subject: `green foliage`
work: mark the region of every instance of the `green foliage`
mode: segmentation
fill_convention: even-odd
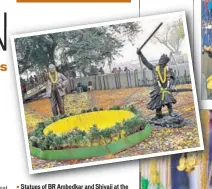
[[[65,134],[61,134],[62,140],[63,140],[63,144],[68,144],[68,134],[67,133]]]
[[[112,134],[114,133],[114,129],[112,128],[108,128],[101,130],[100,135],[104,138],[105,144],[108,144],[107,140],[109,139],[109,142],[112,142]]]
[[[109,109],[112,110],[120,110],[122,108],[120,106],[116,105],[113,106]]]
[[[123,124],[123,128],[125,132],[125,136],[126,136],[130,135],[134,133],[134,129],[133,128],[134,122],[131,120],[126,120],[128,121],[124,121]]]
[[[139,114],[140,113],[138,109],[135,105],[132,104],[128,106],[127,105],[126,110],[133,112],[135,114]]]
[[[51,124],[52,123],[54,122],[52,120],[48,120],[43,122],[45,127]]]
[[[98,128],[97,125],[94,125],[90,128],[89,133],[90,138],[91,142],[91,145],[93,145],[94,140],[99,140],[101,136],[101,133]]]
[[[83,136],[83,138],[81,142],[82,144],[82,146],[89,146],[90,142],[89,136],[86,134],[87,135]]]
[[[69,116],[65,114],[61,115],[59,115],[59,119],[63,119]]]
[[[69,117],[75,115],[73,113],[69,113]]]
[[[100,111],[95,107],[94,106],[93,111]]]
[[[45,138],[45,136],[41,136],[43,137],[38,138],[37,145],[37,147],[43,150],[48,150],[48,146],[47,141]]]
[[[185,37],[184,29],[183,24],[183,22],[181,18],[177,19],[179,20],[174,21],[170,24],[165,25],[164,30],[160,32],[155,35],[154,36],[155,42],[162,44],[168,48],[170,52],[177,55],[182,53],[180,51],[181,45]]]
[[[44,135],[43,131],[45,127],[53,122],[52,120],[56,120],[58,120],[58,117],[54,117],[49,121],[42,122],[38,124],[37,125],[35,129],[35,130],[30,133],[29,134],[29,140],[31,145],[35,147],[37,147],[43,150],[58,150],[63,148],[67,146],[70,147],[89,146],[89,144],[94,147],[94,144],[100,144],[102,138],[106,144],[111,143],[113,140],[114,136],[117,136],[120,140],[121,136],[121,134],[124,130],[126,136],[133,134],[145,128],[146,123],[144,119],[141,118],[140,114],[137,114],[136,116],[129,120],[125,121],[124,120],[122,124],[120,123],[116,123],[113,127],[100,130],[97,126],[98,125],[93,125],[90,129],[88,133],[79,129],[76,127],[71,131],[67,133],[60,135],[56,135],[52,132],[49,132],[48,135]],[[131,111],[134,113],[138,113],[137,108],[132,105],[127,107],[127,110]],[[116,110],[120,109],[119,105],[112,108]],[[94,111],[99,109],[96,108],[92,109],[94,110]],[[59,117],[62,118],[64,117]]]
[[[137,116],[136,116],[131,119],[123,122],[123,128],[125,132],[126,137],[127,136],[135,133],[141,130],[145,127],[145,121],[141,119]]]
[[[114,127],[114,131],[119,139],[121,138],[121,135],[122,127],[120,123],[116,123]]]
[[[54,122],[55,122],[61,119],[63,119],[69,117],[73,115],[72,113],[68,113],[70,114],[66,114],[54,116],[51,118],[53,123]],[[51,124],[51,123],[50,122],[50,124]],[[48,125],[49,125],[49,124],[48,123]]]
[[[34,136],[32,136],[29,138],[29,142],[30,141],[32,146],[37,147],[38,147],[38,137]]]
[[[74,66],[78,71],[82,71],[83,74],[86,75],[85,68],[90,67],[93,63],[97,66],[103,65],[109,60],[113,60],[116,56],[120,56],[120,50],[126,42],[126,40],[133,42],[134,38],[138,32],[142,32],[141,31],[139,24],[135,22],[128,23],[101,27],[90,28],[65,32],[26,37],[22,38],[18,38],[15,40],[15,44],[18,61],[20,75],[27,70],[41,70],[48,67],[49,63],[54,63],[58,61],[63,64],[69,64],[73,67]],[[69,59],[69,58],[73,59],[70,64]]]
[[[63,140],[65,144],[69,144],[71,146],[79,146],[82,142],[83,144],[84,137],[86,136],[86,132],[78,129],[79,128],[75,128],[70,132],[68,133],[63,136]]]
[[[62,136],[58,136],[56,135],[53,139],[52,145],[57,149],[58,149],[58,150],[62,148],[61,145],[64,144],[63,141],[64,143],[63,138]]]
[[[180,39],[184,39],[185,35],[184,30],[183,23],[181,19],[179,19],[175,24],[176,29],[176,33],[177,33]]]
[[[44,135],[43,132],[43,131],[45,127],[45,126],[44,122],[39,122],[41,123],[38,123],[34,130],[28,134],[29,139],[31,136],[40,137]]]
[[[59,116],[54,116],[51,118],[53,122],[55,122],[60,119]]]
[[[86,137],[86,132],[81,130],[80,131],[77,127],[72,130],[72,131],[68,133],[69,144],[72,145],[77,145],[81,143],[82,143],[82,140],[83,142],[85,135]]]

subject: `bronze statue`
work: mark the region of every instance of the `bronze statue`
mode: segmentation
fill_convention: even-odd
[[[172,87],[175,86],[176,78],[174,72],[168,67],[168,63],[170,59],[167,55],[163,54],[160,58],[158,64],[156,65],[151,64],[145,57],[139,48],[137,51],[139,58],[146,67],[152,71],[155,79],[154,80],[154,90],[150,93],[150,97],[151,99],[147,106],[148,109],[152,110],[156,110],[156,116],[152,119],[155,120],[159,119],[163,117],[162,111],[162,107],[167,106],[169,114],[169,116],[173,117],[175,116],[173,113],[172,104],[176,104],[176,100],[173,96],[171,90]]]
[[[68,84],[68,80],[63,74],[56,71],[56,68],[54,64],[50,64],[49,66],[48,79],[46,89],[46,96],[50,98],[50,100],[52,108],[52,112],[54,116],[56,116],[60,113],[61,115],[65,114],[64,105],[64,97],[66,93],[66,88]],[[58,110],[59,108],[59,112]]]

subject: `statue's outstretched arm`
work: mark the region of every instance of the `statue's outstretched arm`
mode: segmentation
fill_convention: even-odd
[[[140,50],[137,50],[137,55],[138,53],[139,58],[142,62],[148,69],[153,70],[153,69],[155,66],[150,63],[145,57]]]

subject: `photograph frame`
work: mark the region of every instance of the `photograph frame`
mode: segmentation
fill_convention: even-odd
[[[195,82],[193,70],[192,59],[189,41],[187,25],[186,19],[186,15],[184,11],[178,12],[162,14],[158,15],[141,17],[115,21],[84,25],[65,28],[56,29],[29,33],[24,34],[14,35],[10,37],[11,41],[12,52],[14,64],[16,80],[18,93],[18,100],[19,98],[21,116],[23,128],[25,144],[28,164],[29,172],[31,174],[42,173],[52,171],[64,170],[68,169],[84,167],[114,163],[142,159],[156,157],[169,155],[204,150],[203,140],[201,126],[200,122],[199,107],[197,97],[196,87]],[[15,41],[16,38],[28,37],[37,35],[41,35],[51,33],[55,33],[83,29],[95,27],[104,26],[115,24],[119,24],[123,23],[132,22],[157,18],[167,16],[170,14],[172,15],[174,14],[183,16],[182,17],[185,35],[186,45],[189,50],[188,54],[189,66],[192,88],[192,92],[194,100],[194,104],[197,121],[197,126],[198,130],[200,147],[184,149],[180,150],[161,152],[154,153],[145,155],[141,155],[130,157],[117,158],[115,159],[98,161],[94,162],[84,163],[73,165],[62,166],[44,169],[34,170],[32,169],[32,165],[29,144],[27,134],[26,120],[25,119],[23,102],[21,90],[20,85],[19,75],[18,64],[16,56]]]

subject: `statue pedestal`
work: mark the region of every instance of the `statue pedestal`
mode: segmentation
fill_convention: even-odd
[[[180,113],[175,112],[174,111],[173,116],[169,116],[169,114],[163,114],[163,117],[158,119],[153,118],[150,120],[150,124],[157,126],[159,126],[169,128],[180,128],[188,124],[186,123],[188,122],[184,121],[184,118],[179,114]]]

